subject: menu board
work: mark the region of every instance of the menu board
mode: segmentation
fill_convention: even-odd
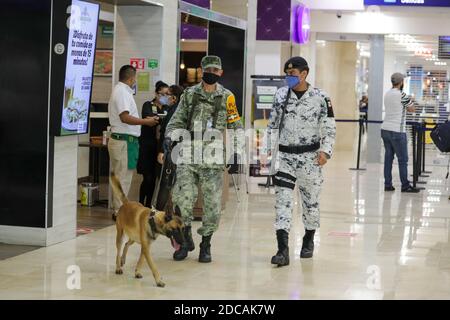
[[[267,126],[272,108],[275,95],[278,89],[286,85],[285,81],[282,79],[259,79],[257,80],[253,80],[252,115],[252,122],[254,130],[252,148],[250,151],[250,157],[252,161],[250,165],[250,176],[257,177],[266,176],[270,175],[271,159],[269,156],[266,166],[262,166],[260,162],[261,151],[267,134]]]
[[[92,89],[97,30],[99,14],[99,5],[77,0],[72,0],[68,22],[69,34],[67,45],[67,53],[66,68],[64,86],[64,94],[61,118],[61,135],[84,134],[88,132],[88,126],[89,112]]]
[[[450,36],[439,36],[439,43],[438,58],[441,59],[450,59]]]

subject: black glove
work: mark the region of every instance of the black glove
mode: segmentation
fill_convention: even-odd
[[[173,143],[171,139],[172,138],[167,137],[165,139],[164,137],[163,146],[164,154],[166,154],[171,151],[173,147]]]
[[[237,153],[234,153],[232,158],[230,160],[227,166],[228,172],[230,174],[238,174],[239,172],[239,157]]]

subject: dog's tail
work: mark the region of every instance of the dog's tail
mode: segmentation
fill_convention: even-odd
[[[127,203],[128,201],[128,199],[123,190],[119,180],[118,179],[114,173],[112,173],[110,177],[111,185],[114,195],[118,197],[123,204]]]

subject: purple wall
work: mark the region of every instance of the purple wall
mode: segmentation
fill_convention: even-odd
[[[210,7],[210,0],[182,0],[185,2],[209,9]]]
[[[291,0],[258,0],[257,13],[257,33],[256,40],[267,40],[290,41],[290,30]]]
[[[200,27],[188,24],[182,23],[181,26],[181,31],[180,33],[181,39],[185,39],[192,40],[196,39],[205,40],[207,39],[207,28]],[[182,0],[184,1],[201,7],[209,9],[210,7],[210,1],[208,0]]]

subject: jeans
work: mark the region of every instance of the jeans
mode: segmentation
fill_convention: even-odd
[[[402,189],[405,189],[409,187],[410,183],[408,179],[408,158],[407,141],[407,137],[406,133],[394,132],[393,131],[381,130],[381,135],[384,143],[385,151],[384,172],[385,186],[388,187],[392,186],[392,166],[394,158],[394,154],[397,156],[399,168],[400,177],[402,185]]]

